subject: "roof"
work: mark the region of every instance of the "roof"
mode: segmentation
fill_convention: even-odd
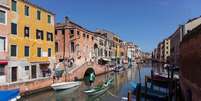
[[[186,22],[187,23],[189,23],[200,18],[201,18],[201,16],[197,17],[191,19]]]
[[[52,12],[42,7],[32,3],[30,0],[19,0],[17,1],[21,1],[25,3],[35,7],[44,11],[53,15],[57,15]]]
[[[68,20],[68,22],[66,24],[65,22],[59,23],[56,24],[56,27],[61,27],[68,26],[69,23],[75,26],[77,26],[74,28],[78,27],[79,28],[84,30],[89,33],[96,33],[94,32],[93,32],[79,25],[73,21],[72,20]]]
[[[194,37],[195,39],[201,32],[201,23],[200,25],[193,29],[192,31],[188,32],[189,33],[185,35],[182,40],[181,44],[189,40]]]

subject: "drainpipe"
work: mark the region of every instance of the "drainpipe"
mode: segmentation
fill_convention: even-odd
[[[66,16],[65,15],[64,22],[65,24],[63,28],[64,32],[64,40],[63,53],[63,61],[65,72],[65,83],[66,81],[66,76],[67,72],[66,68],[66,64],[65,61],[66,63],[65,57],[65,53],[66,49],[65,48],[66,44],[66,40],[65,27],[67,24],[69,20],[70,19]]]

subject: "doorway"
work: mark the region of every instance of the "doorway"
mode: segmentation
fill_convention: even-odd
[[[11,70],[12,74],[11,72],[11,81],[13,82],[17,81],[17,67],[12,67]]]
[[[33,79],[37,77],[36,70],[36,65],[32,65],[31,68],[31,78]]]

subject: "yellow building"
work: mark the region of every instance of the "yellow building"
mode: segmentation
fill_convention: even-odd
[[[36,79],[43,78],[47,76],[49,71],[54,67],[55,59],[55,54],[54,41],[55,43],[54,34],[54,23],[55,25],[54,18],[54,14],[49,11],[34,4],[26,0],[10,0],[11,8],[11,31],[9,35],[9,46],[8,44],[9,51],[8,72],[10,76],[7,78],[9,82],[24,81],[32,79]]]
[[[164,62],[167,62],[168,58],[170,55],[170,39],[165,39],[163,44],[164,46]]]
[[[114,45],[112,46],[114,46],[113,50],[114,48],[113,52],[114,50],[113,54],[114,53],[113,57],[114,55],[117,60],[117,63],[121,62],[120,61],[120,38],[116,35],[113,36],[113,41]]]

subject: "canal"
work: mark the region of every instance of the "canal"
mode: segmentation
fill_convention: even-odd
[[[117,73],[111,72],[104,75],[98,76],[97,75],[95,83],[92,85],[96,85],[101,83],[107,79],[111,77],[113,77],[114,78],[113,85],[108,91],[103,94],[99,96],[91,97],[89,97],[85,94],[82,92],[86,89],[90,87],[86,85],[85,84],[83,81],[80,87],[71,89],[72,90],[67,90],[56,92],[52,90],[36,94],[22,98],[23,101],[124,101],[125,97],[126,97],[128,92],[131,88],[131,82],[144,82],[144,76],[146,75],[150,75],[151,65],[137,65],[130,68],[126,70]],[[140,69],[140,73],[139,71]]]

